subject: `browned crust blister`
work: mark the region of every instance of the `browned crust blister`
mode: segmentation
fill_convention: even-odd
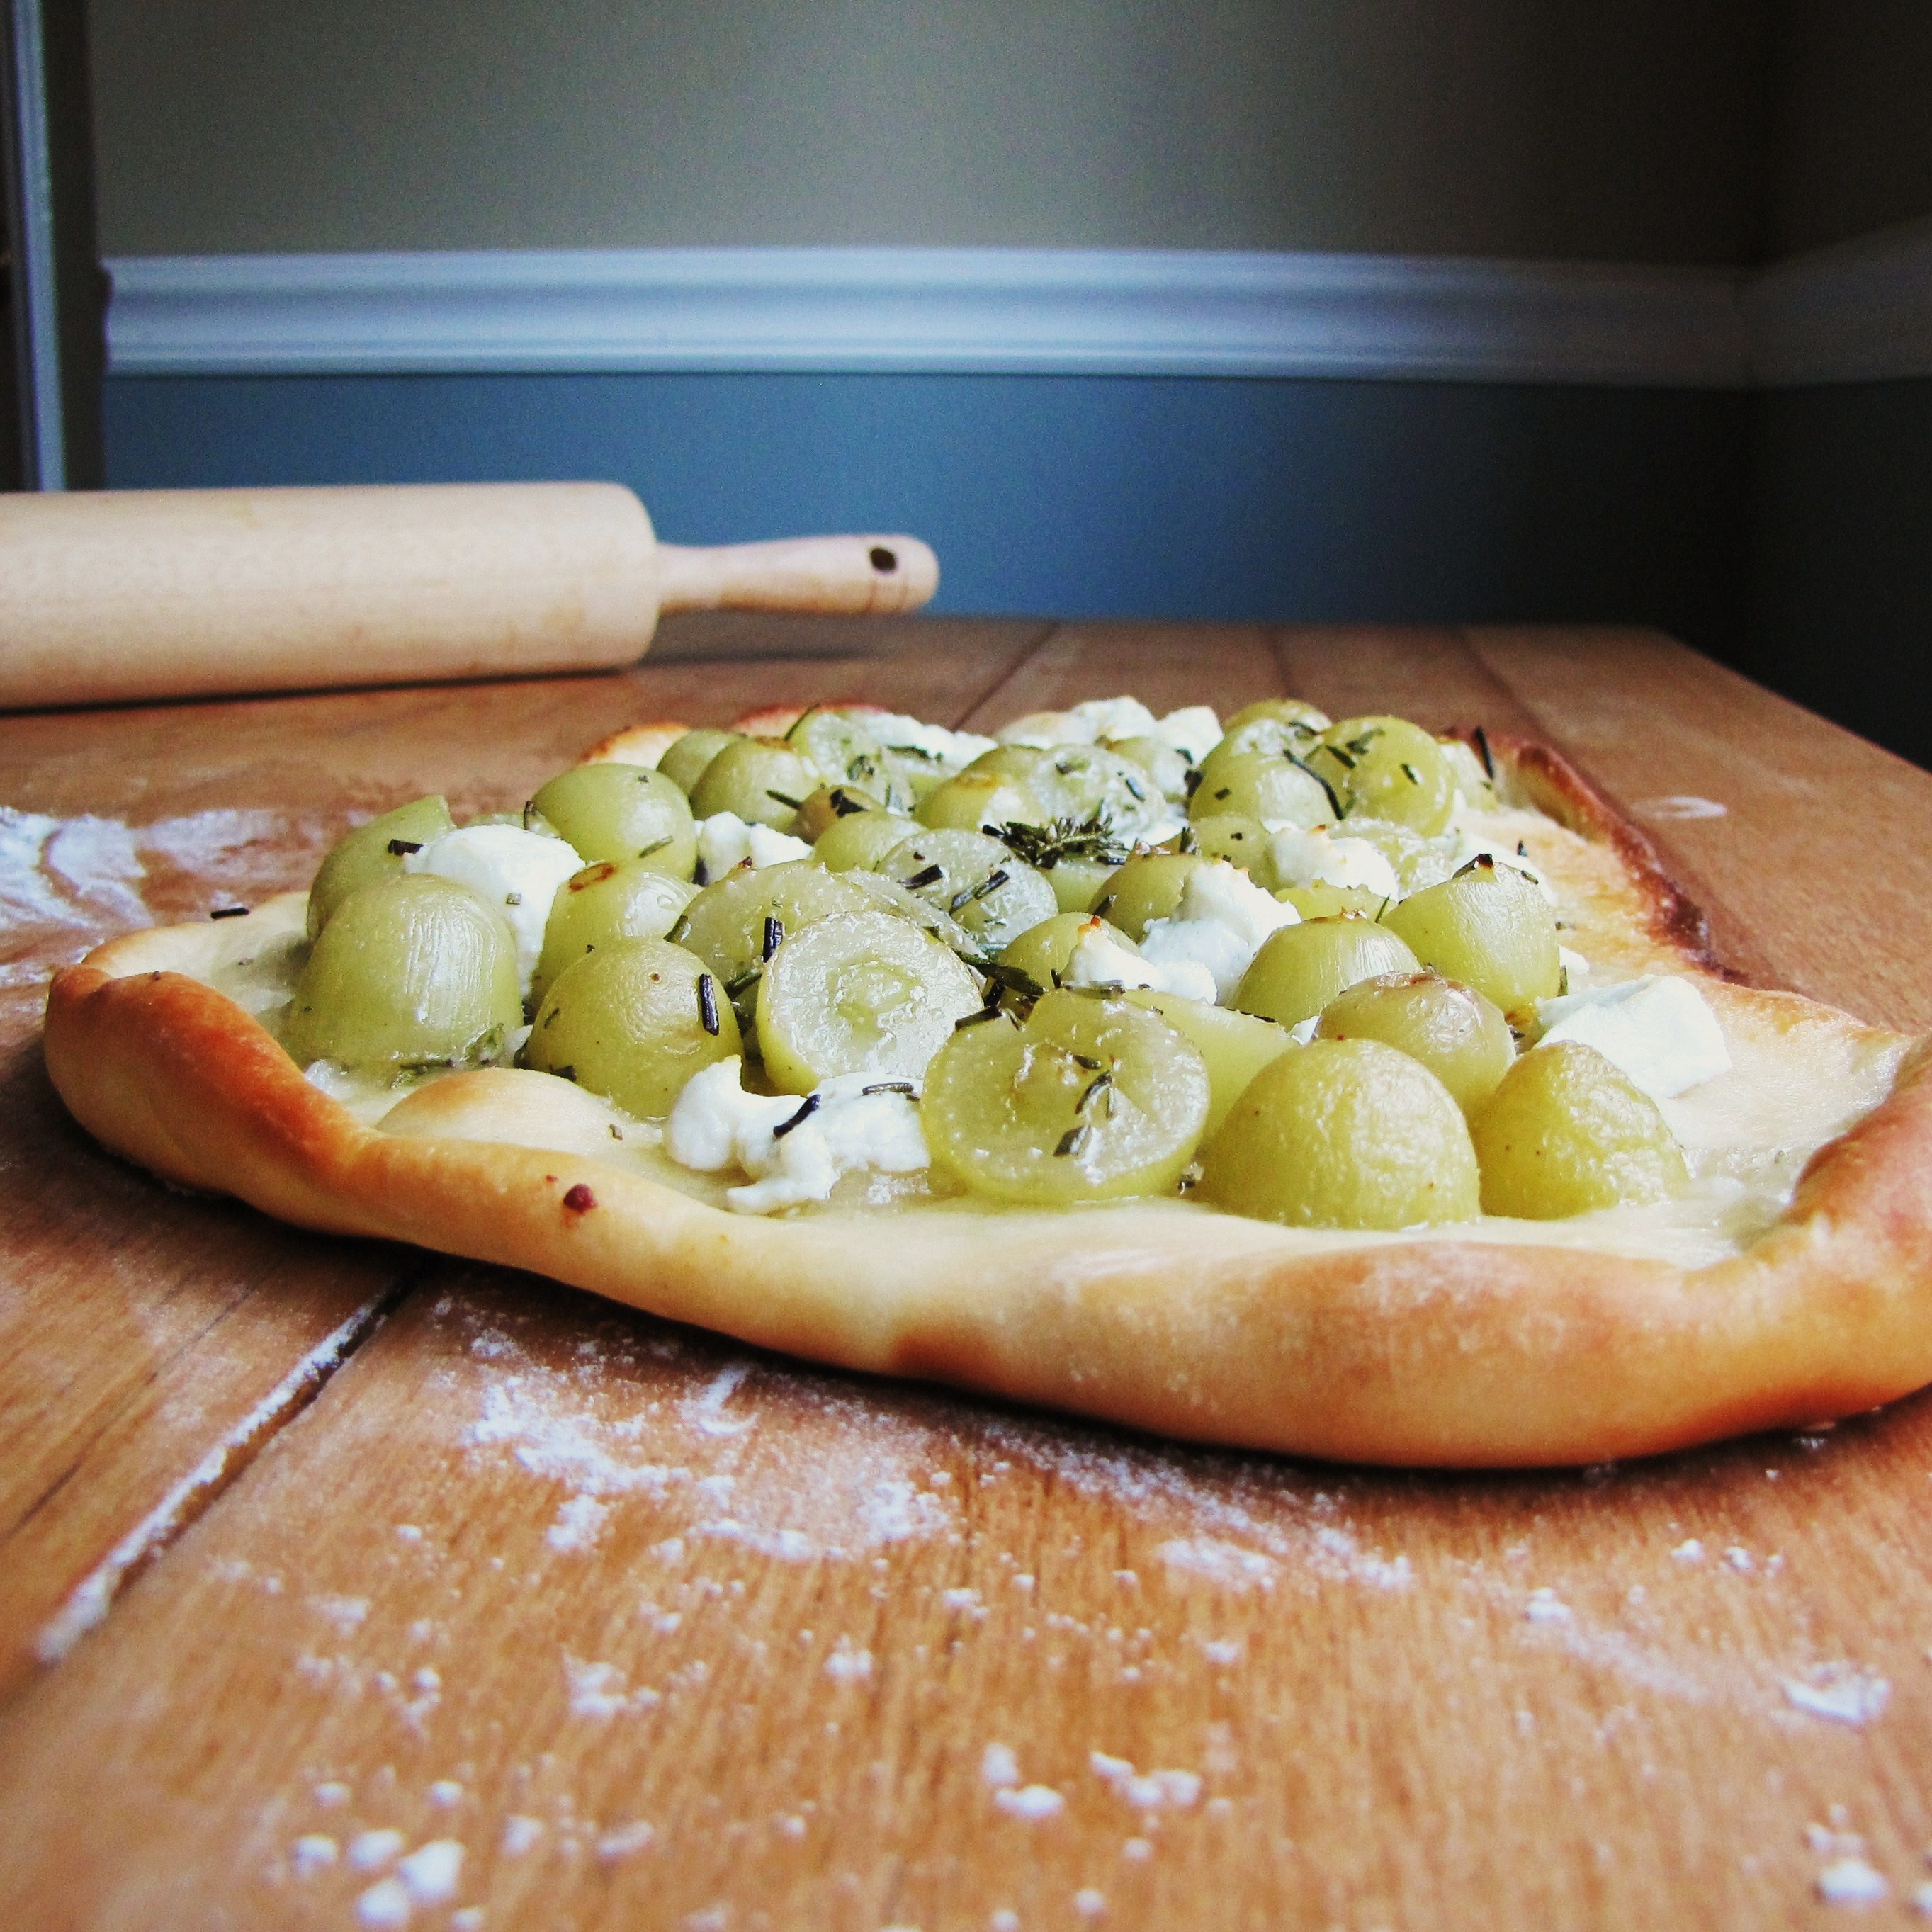
[[[545,1274],[650,1312],[834,1365],[932,1379],[1193,1440],[1390,1465],[1508,1467],[1592,1462],[1848,1414],[1895,1398],[1932,1381],[1932,1055],[1913,1052],[1886,1100],[1814,1158],[1785,1216],[1742,1254],[1700,1269],[1571,1246],[1491,1244],[1450,1234],[1307,1250],[1268,1225],[1169,1203],[1058,1214],[931,1207],[893,1215],[886,1239],[878,1213],[740,1217],[597,1158],[472,1139],[412,1138],[368,1128],[308,1083],[270,1035],[221,994],[184,973],[126,970],[137,955],[125,941],[57,976],[50,998],[45,1047],[50,1075],[77,1120],[106,1144],[174,1183],[229,1193],[306,1228],[394,1239]],[[1577,830],[1617,848],[1658,950],[1707,972],[1701,921],[1664,877],[1652,851],[1564,761],[1538,746],[1498,744],[1511,787]],[[1828,1022],[1838,1017],[1792,995],[1735,992],[1730,998]]]

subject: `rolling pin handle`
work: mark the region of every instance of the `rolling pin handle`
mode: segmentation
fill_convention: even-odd
[[[938,585],[939,566],[931,548],[916,538],[898,534],[825,536],[701,548],[660,544],[657,552],[660,610],[761,610],[848,615],[892,614],[918,609],[929,600]]]

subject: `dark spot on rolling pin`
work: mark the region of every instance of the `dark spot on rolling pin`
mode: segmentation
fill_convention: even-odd
[[[898,567],[898,560],[894,551],[882,544],[872,547],[868,554],[869,561],[874,569],[883,574],[893,573]]]
[[[566,1210],[580,1214],[593,1208],[596,1204],[595,1196],[591,1189],[585,1184],[579,1183],[572,1186],[562,1197],[562,1205]]]

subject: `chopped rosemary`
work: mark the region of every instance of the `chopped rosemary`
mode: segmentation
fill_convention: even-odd
[[[795,812],[801,808],[804,801],[767,788],[765,794],[766,796]]]
[[[944,878],[944,867],[935,862],[928,865],[904,879],[902,883],[907,890],[916,892],[938,882]]]
[[[1474,746],[1482,764],[1486,777],[1493,784],[1496,775],[1494,761],[1486,731],[1479,724],[1474,728],[1473,735]]]
[[[767,914],[764,921],[762,959],[768,963],[782,943],[785,935],[783,921],[776,916]]]
[[[841,818],[864,812],[868,808],[841,788],[836,788],[830,794],[829,802],[836,815]]]
[[[1184,780],[1184,787],[1186,795],[1190,800],[1202,782],[1203,773],[1199,766],[1190,767]]]
[[[1131,775],[1124,777],[1123,782],[1131,796],[1138,802],[1145,802],[1146,794],[1142,785]]]
[[[575,1083],[577,1078],[576,1070],[573,1064],[556,1066],[549,1070],[554,1076]]]
[[[1400,769],[1412,784],[1420,786],[1422,782],[1419,774],[1413,765],[1405,761],[1400,766]]]
[[[1105,1070],[1106,1064],[1102,1060],[1070,1050],[1070,1056],[1076,1064],[1090,1072],[1100,1072]]]
[[[725,982],[725,992],[734,1001],[739,996],[758,982],[762,976],[763,966],[761,963],[754,963]]]
[[[1007,883],[1010,875],[1003,867],[995,869],[978,884],[964,889],[953,896],[947,908],[949,915],[956,915],[966,906],[988,896]]]
[[[996,1000],[985,1006],[962,1017],[954,1023],[953,1030],[956,1032],[1003,1016],[1003,1010]]]
[[[772,1130],[774,1141],[784,1138],[819,1109],[822,1098],[817,1092],[806,1096],[797,1110],[784,1120]]]
[[[393,838],[388,842],[388,850],[393,856],[401,857],[417,853],[423,849],[423,842],[413,841],[396,838]]]
[[[1113,1104],[1112,1095],[1113,1080],[1110,1072],[1101,1071],[1084,1090],[1076,1103],[1075,1112],[1078,1114],[1084,1114],[1090,1103],[1099,1095],[1106,1096],[1107,1118],[1112,1118]]]
[[[1528,856],[1526,843],[1520,838],[1516,843],[1516,856],[1526,858]]]
[[[637,856],[640,859],[650,856],[672,844],[672,835],[668,834],[656,840],[644,848],[640,848]]]
[[[506,907],[520,907],[523,902],[523,895],[520,892],[512,892],[506,895],[504,902]]]
[[[1348,808],[1328,779],[1311,764],[1293,753],[1284,752],[1289,763],[1312,777],[1321,784],[1338,822],[1347,817]]]
[[[696,861],[694,874],[694,884],[701,889],[710,884],[709,869],[705,861],[701,857]]]
[[[1060,1138],[1054,1149],[1055,1156],[1077,1156],[1083,1152],[1093,1131],[1088,1124],[1083,1123],[1070,1130]]]
[[[907,1081],[886,1081],[870,1084],[860,1090],[862,1097],[884,1094],[897,1094],[916,1097],[917,1088],[913,1082]]]
[[[250,910],[245,906],[236,905],[213,909],[208,916],[212,920],[220,920],[246,916]]]
[[[1030,1002],[1042,997],[1046,990],[1034,977],[1022,968],[994,961],[980,969],[994,988],[1004,993]]]
[[[1353,770],[1358,761],[1357,757],[1350,748],[1338,745],[1327,746],[1330,756],[1346,770]]]
[[[1570,991],[1569,978],[1569,970],[1566,964],[1561,966],[1559,975],[1558,998],[1568,997]]]
[[[608,1132],[613,1139],[620,1142],[624,1138],[622,1130],[614,1123],[608,1124]]]
[[[710,974],[700,974],[698,982],[697,994],[701,1024],[706,1034],[716,1036],[720,1032],[720,1018],[716,1001],[716,983]]]
[[[1459,878],[1479,869],[1492,872],[1496,867],[1492,856],[1486,853],[1480,853],[1460,868],[1451,877]]]

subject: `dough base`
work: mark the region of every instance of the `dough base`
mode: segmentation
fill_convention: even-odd
[[[956,1200],[825,1209],[767,1220],[724,1211],[714,1183],[674,1169],[603,1102],[549,1076],[496,1069],[451,1076],[419,1089],[372,1126],[312,1085],[248,1010],[267,998],[235,961],[286,943],[299,895],[236,921],[129,934],[56,976],[49,1000],[45,1052],[53,1082],[77,1120],[105,1144],[177,1184],[230,1194],[302,1227],[392,1239],[544,1274],[661,1316],[836,1366],[936,1381],[1195,1441],[1371,1463],[1479,1468],[1588,1464],[1836,1418],[1882,1404],[1932,1381],[1932,1052],[1814,1002],[1738,986],[1708,958],[1702,920],[1663,875],[1647,844],[1546,748],[1498,743],[1499,772],[1516,799],[1557,821],[1528,842],[1562,895],[1580,950],[1625,970],[1698,974],[1739,1058],[1738,1084],[1697,1102],[1715,1148],[1748,1120],[1774,1171],[1775,1144],[1812,1151],[1790,1198],[1715,1184],[1742,1228],[1695,1203],[1679,1216],[1503,1222],[1393,1236],[1288,1230],[1177,1201],[1018,1213]],[[242,1003],[207,984],[220,960]]]

